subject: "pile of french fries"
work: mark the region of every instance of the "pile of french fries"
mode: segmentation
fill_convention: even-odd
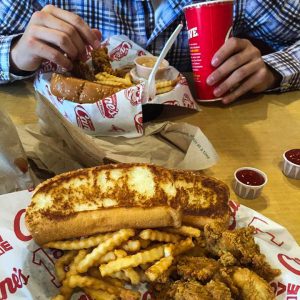
[[[106,72],[101,72],[95,75],[96,81],[97,82],[101,84],[110,86],[114,87],[118,87],[122,89],[125,89],[135,84],[132,81],[130,73],[126,73],[124,77],[120,77],[110,74]],[[179,80],[179,78],[172,80],[157,80],[156,83],[156,94],[162,94],[170,91],[175,87]]]
[[[126,288],[125,284],[129,283],[133,286],[146,282],[152,282],[156,281],[162,276],[167,273],[177,256],[187,251],[195,246],[193,239],[198,239],[201,234],[200,230],[196,228],[185,226],[178,228],[167,228],[158,230],[154,229],[137,230],[131,229],[124,229],[114,232],[96,235],[85,238],[65,241],[50,242],[44,245],[45,248],[51,248],[64,250],[64,255],[56,261],[55,266],[57,276],[61,283],[60,294],[54,297],[53,300],[65,300],[70,299],[75,289],[80,288],[93,300],[102,300],[120,299],[131,300],[140,299],[140,293],[136,291]]]

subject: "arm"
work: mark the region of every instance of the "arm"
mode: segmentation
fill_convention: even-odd
[[[275,52],[262,57],[265,63],[272,68],[278,72],[282,77],[280,84],[278,87],[281,92],[283,92],[296,89],[300,89],[300,41],[287,48],[282,51]]]
[[[77,58],[85,53],[85,45],[89,44],[97,48],[100,43],[99,38],[100,32],[90,29],[88,25],[78,16],[70,12],[63,10],[51,5],[47,5],[40,11],[36,11],[29,16],[30,20],[24,27],[26,27],[25,31],[18,39],[13,42],[6,35],[3,40],[8,39],[8,45],[3,44],[3,66],[5,67],[4,78],[0,83],[4,83],[13,80],[10,71],[19,74],[23,74],[27,72],[33,72],[38,69],[43,60],[49,60],[67,69],[72,69],[72,60]],[[16,16],[16,19],[20,17]]]

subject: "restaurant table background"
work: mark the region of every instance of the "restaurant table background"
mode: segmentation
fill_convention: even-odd
[[[227,183],[231,190],[231,198],[263,214],[269,218],[287,228],[300,245],[300,180],[295,180],[285,177],[281,171],[282,155],[287,149],[300,148],[300,91],[280,94],[264,94],[248,96],[229,105],[224,105],[219,102],[200,104],[202,111],[196,112],[170,107],[165,108],[162,114],[157,120],[167,120],[175,122],[187,122],[195,126],[199,126],[214,146],[220,158],[216,165],[204,171],[204,174],[213,176]],[[16,125],[23,125],[37,122],[37,117],[35,113],[35,102],[32,81],[26,81],[0,86],[0,109],[5,111],[9,114]],[[248,166],[260,169],[268,175],[268,182],[259,198],[252,200],[241,199],[235,194],[232,188],[233,174],[236,169],[244,166]]]

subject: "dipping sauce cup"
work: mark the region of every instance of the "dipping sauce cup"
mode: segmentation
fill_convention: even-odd
[[[203,2],[186,6],[184,9],[188,32],[190,52],[197,98],[198,101],[213,101],[222,99],[220,98],[215,98],[213,91],[215,87],[207,85],[206,81],[207,77],[216,69],[211,65],[211,61],[214,55],[229,37],[232,30],[233,18],[233,0],[223,0],[221,1],[215,1]]]
[[[266,185],[267,181],[267,175],[263,172],[262,171],[255,168],[249,167],[244,167],[237,169],[234,174],[235,181],[234,186],[235,193],[236,193],[239,197],[249,199],[254,199],[258,197],[260,195],[263,188]]]
[[[293,149],[286,151],[283,155],[284,162],[283,165],[283,172],[287,177],[295,179],[300,179],[300,149]]]

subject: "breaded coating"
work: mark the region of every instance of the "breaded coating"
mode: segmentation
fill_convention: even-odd
[[[230,289],[223,283],[219,281],[217,281],[211,280],[205,287],[211,296],[211,299],[218,300],[231,300],[233,299],[231,295]]]

